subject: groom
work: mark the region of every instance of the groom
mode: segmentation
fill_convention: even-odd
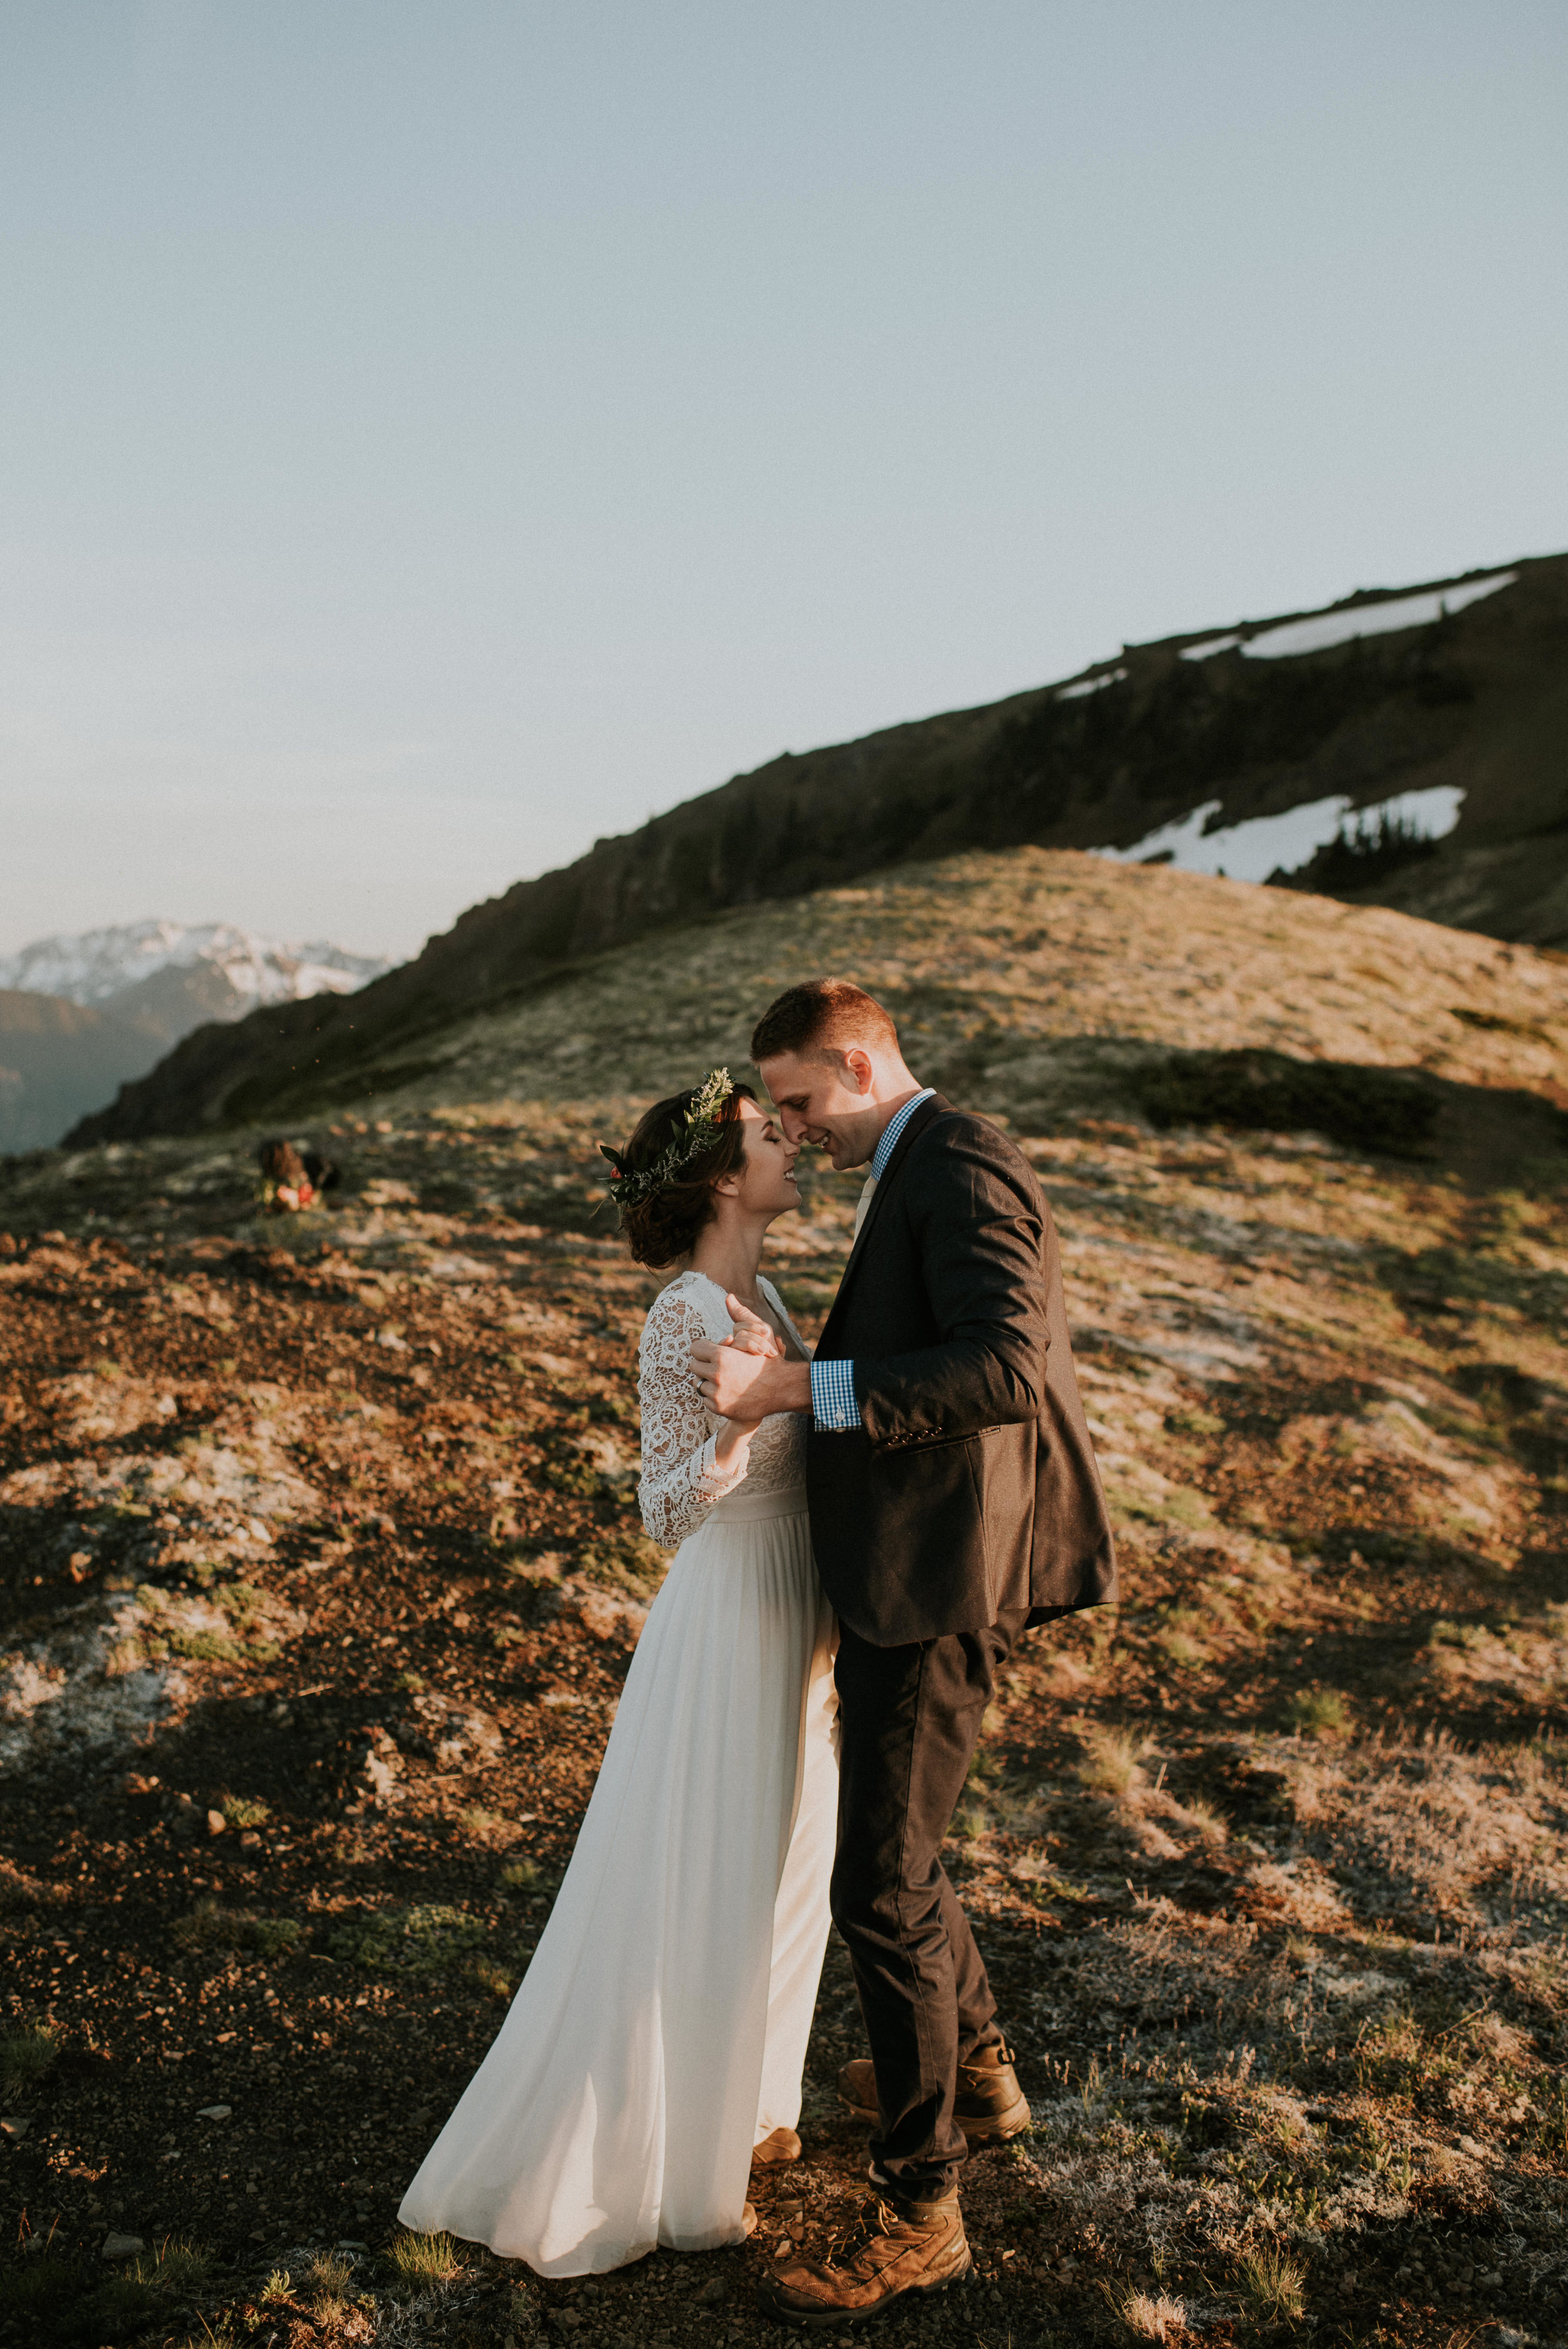
[[[903,1061],[892,1019],[860,988],[830,978],[791,987],[761,1017],[750,1048],[789,1139],[820,1143],[841,1171],[871,1163],[858,1235],[811,1363],[729,1344],[696,1346],[693,1358],[711,1409],[749,1420],[781,1410],[810,1414],[808,1477],[812,1539],[822,1582],[839,1618],[841,1797],[831,1912],[851,1953],[872,2055],[840,2075],[845,2099],[874,2119],[871,2176],[876,2191],[858,2228],[820,2261],[792,2261],[764,2281],[762,2305],[786,2323],[816,2328],[856,2322],[901,2296],[936,2289],[969,2269],[956,2181],[968,2140],[996,2141],[1029,2119],[972,1931],[942,1868],[939,1851],[965,1783],[997,1670],[1023,1629],[1117,1595],[1111,1535],[1069,1351],[1057,1235],[1033,1169],[998,1128],[922,1087]]]

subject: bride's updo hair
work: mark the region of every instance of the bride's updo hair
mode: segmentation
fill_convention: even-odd
[[[754,1090],[747,1083],[736,1083],[722,1106],[717,1137],[707,1149],[652,1195],[621,1208],[622,1228],[634,1259],[652,1268],[663,1268],[689,1255],[703,1226],[714,1218],[713,1184],[742,1167],[745,1148],[739,1104],[741,1098],[756,1100]],[[643,1115],[620,1156],[626,1172],[633,1174],[652,1165],[679,1136],[702,1088],[692,1087],[656,1103]]]

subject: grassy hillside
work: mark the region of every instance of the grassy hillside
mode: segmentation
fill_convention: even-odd
[[[548,2285],[472,2250],[400,2237],[396,2202],[525,1968],[572,1843],[660,1559],[636,1521],[634,1335],[653,1288],[606,1226],[594,1151],[655,1089],[740,1050],[751,1012],[782,972],[833,964],[897,996],[916,1065],[1010,1123],[1054,1202],[1080,1371],[1123,1551],[1123,1603],[1031,1637],[1008,1670],[945,1856],[978,1922],[1037,2122],[1029,2138],[969,2166],[975,2282],[889,2332],[906,2344],[1290,2340],[1418,2349],[1559,2335],[1568,2194],[1568,1162],[1560,1121],[1568,964],[1388,914],[1036,852],[965,858],[637,945],[493,1022],[449,1034],[442,1067],[313,1130],[345,1156],[346,1190],[333,1213],[261,1222],[250,1204],[253,1133],[111,1144],[0,1169],[1,1894],[8,2159],[22,2248],[0,2257],[0,2339],[493,2344],[771,2342],[750,2308],[757,2269],[781,2239],[820,2242],[861,2190],[864,2144],[832,2103],[834,2068],[861,2044],[842,1951],[831,1952],[810,2055],[802,2169],[758,2187],[764,2225],[744,2252],[653,2259],[595,2285]],[[810,1328],[838,1279],[858,1184],[813,1166],[770,1264]],[[110,2229],[146,2247],[105,2263]]]
[[[1442,620],[1283,659],[1248,658],[1238,647],[1197,662],[1180,657],[1190,636],[1130,648],[1092,673],[1101,689],[1065,694],[1053,686],[799,756],[788,754],[470,912],[413,962],[350,999],[315,1000],[190,1037],[155,1072],[77,1131],[80,1141],[181,1132],[293,1111],[306,1080],[322,1100],[352,1101],[369,1061],[428,1057],[428,1040],[477,1009],[500,1008],[603,950],[702,915],[773,901],[968,848],[1126,846],[1212,799],[1228,824],[1342,793],[1360,807],[1405,791],[1452,784],[1467,793],[1459,826],[1432,855],[1332,880],[1332,887],[1511,940],[1568,941],[1568,813],[1563,758],[1568,733],[1568,556],[1520,564],[1516,583]]]
[[[1213,1054],[1239,1050],[1408,1073],[1454,1139],[1462,1126],[1476,1149],[1550,1148],[1551,1102],[1568,1106],[1568,962],[1395,914],[1159,868],[1127,868],[1076,853],[1026,850],[944,860],[787,904],[740,907],[590,960],[508,1008],[463,1018],[425,1036],[418,1057],[366,1052],[349,1101],[358,1117],[462,1102],[614,1099],[670,1090],[715,1060],[743,1064],[755,1016],[778,990],[804,972],[850,972],[890,1003],[920,1071],[977,1103],[1032,1122],[1073,1112],[1148,1114],[1171,1082],[1224,1082]],[[337,1088],[307,1064],[287,1092],[266,1092],[255,1113],[331,1127],[346,1107]],[[1363,1091],[1398,1107],[1404,1092],[1390,1079],[1364,1078]]]

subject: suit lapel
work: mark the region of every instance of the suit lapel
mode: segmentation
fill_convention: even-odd
[[[934,1093],[913,1112],[872,1194],[865,1216],[847,1259],[840,1288],[819,1341],[819,1348],[827,1344],[855,1272],[862,1262],[872,1231],[898,1179],[913,1143],[936,1115],[949,1111],[950,1105],[942,1096]]]

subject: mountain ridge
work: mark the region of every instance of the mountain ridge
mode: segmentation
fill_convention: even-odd
[[[1562,751],[1568,730],[1568,555],[1526,558],[1398,591],[1360,590],[1334,605],[1133,645],[1072,678],[801,754],[788,752],[471,909],[418,957],[356,995],[263,1009],[225,1031],[200,1030],[112,1106],[76,1128],[73,1143],[198,1130],[301,1100],[352,1097],[366,1067],[484,1008],[515,1000],[596,954],[660,927],[958,852],[1025,845],[1128,851],[1213,802],[1209,828],[1240,825],[1322,802],[1357,812],[1444,787],[1463,797],[1458,823],[1435,849],[1339,895],[1542,946],[1568,941],[1568,802]],[[1285,658],[1248,650],[1271,632],[1314,618],[1348,617],[1488,580],[1499,583],[1458,610],[1398,628],[1364,630]]]

